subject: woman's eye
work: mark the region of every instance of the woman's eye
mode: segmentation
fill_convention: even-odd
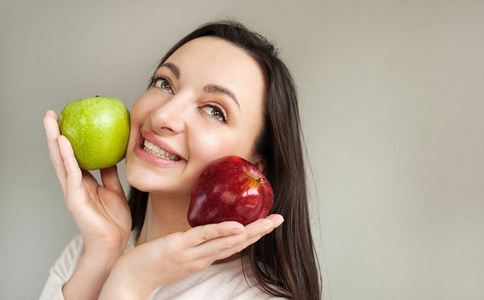
[[[207,105],[202,108],[210,115],[210,116],[224,123],[227,123],[227,118],[223,110],[217,106],[213,105]]]
[[[168,80],[162,77],[157,77],[159,78],[155,78],[153,82],[153,86],[157,87],[161,89],[166,90],[172,93],[173,93],[170,83]]]

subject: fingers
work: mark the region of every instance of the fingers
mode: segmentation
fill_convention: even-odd
[[[66,181],[66,190],[80,189],[82,182],[82,172],[79,167],[70,143],[65,136],[60,135],[58,138],[58,143],[60,152],[64,165],[66,176],[65,175]]]
[[[50,158],[52,163],[58,179],[65,194],[66,176],[66,172],[64,166],[63,160],[61,155],[58,142],[58,138],[60,134],[58,125],[57,120],[57,116],[55,112],[49,110],[44,117],[43,122],[48,144]]]
[[[119,195],[124,195],[124,191],[120,182],[117,170],[117,166],[115,164],[115,166],[108,168],[102,169],[100,170],[101,178],[103,185],[108,189],[113,191]]]
[[[244,228],[242,224],[233,221],[230,221],[217,224],[212,224],[200,226],[195,227],[189,230],[184,233],[187,247],[195,247],[201,244],[210,240],[243,232]]]
[[[276,228],[282,224],[284,220],[282,216],[278,215],[271,215],[265,220],[270,220],[271,224],[269,225],[266,223],[261,226],[253,224],[254,226],[252,233],[248,235],[245,239],[233,247],[229,248],[222,252],[218,253],[217,259],[222,259],[239,252],[243,250],[256,242],[264,236],[272,232]]]
[[[273,231],[277,227],[282,224],[283,220],[282,216],[275,214],[266,218],[260,219],[246,226],[243,232],[213,239],[201,244],[193,249],[192,253],[193,257],[210,257],[213,261],[224,258],[241,251],[257,241],[265,235]]]
[[[253,228],[254,232],[244,239],[231,247],[228,247],[212,256],[211,259],[216,260],[224,259],[245,249],[256,242],[260,239],[265,235],[270,233],[276,228],[282,224],[283,220],[282,216],[278,215],[272,215],[266,219],[270,219],[273,223],[270,225],[264,224],[261,226],[257,225],[258,228]]]

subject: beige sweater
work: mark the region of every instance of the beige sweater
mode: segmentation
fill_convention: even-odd
[[[239,258],[225,263],[215,264],[204,270],[193,274],[181,280],[158,288],[151,293],[148,299],[153,300],[172,299],[176,300],[213,299],[232,299],[236,300],[249,299],[284,299],[265,294],[254,285],[247,282],[242,272],[241,259]],[[60,256],[50,270],[49,276],[41,294],[40,300],[59,300],[64,299],[62,292],[62,287],[72,275],[76,267],[83,249],[83,242],[82,237],[78,234],[66,247]],[[130,236],[126,251],[128,251],[135,246],[136,233],[134,230]]]

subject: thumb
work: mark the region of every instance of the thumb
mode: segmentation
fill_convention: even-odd
[[[107,189],[111,190],[120,195],[124,196],[124,191],[120,182],[117,170],[117,166],[115,165],[112,167],[106,168],[100,170],[101,178],[103,184]]]

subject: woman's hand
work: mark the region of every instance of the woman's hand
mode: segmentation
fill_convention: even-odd
[[[81,171],[76,160],[70,143],[66,137],[60,135],[56,113],[48,110],[43,120],[51,160],[63,192],[66,205],[76,224],[84,240],[84,249],[74,272],[69,280],[62,286],[62,292],[65,299],[97,299],[103,285],[117,259],[124,252],[129,236],[131,228],[131,216],[124,192],[118,178],[116,166],[101,170],[101,178],[103,185],[99,185],[95,178],[87,171]]]
[[[258,220],[244,227],[241,223],[231,221],[194,227],[185,232],[173,233],[137,246],[125,254],[117,261],[103,287],[99,299],[146,299],[152,291],[158,287],[183,278],[195,272],[200,271],[208,267],[216,261],[226,258],[241,251],[258,240],[264,235],[269,233],[283,222],[282,216],[275,214]]]
[[[56,114],[52,111],[48,111],[43,119],[51,160],[64,194],[65,203],[77,226],[84,240],[84,255],[101,258],[105,261],[111,259],[113,263],[123,253],[127,243],[131,229],[131,217],[126,198],[118,177],[116,166],[100,170],[103,185],[99,185],[95,178],[87,171],[81,171],[76,160],[70,143],[66,137],[60,135]]]

